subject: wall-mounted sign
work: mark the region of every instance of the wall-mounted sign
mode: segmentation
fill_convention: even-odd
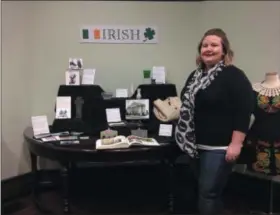
[[[122,43],[131,44],[151,44],[158,43],[158,31],[156,27],[152,26],[105,26],[101,25],[99,26],[85,26],[81,28],[80,33],[82,43],[117,43],[124,44]]]

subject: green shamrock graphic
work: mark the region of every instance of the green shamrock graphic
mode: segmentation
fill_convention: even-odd
[[[146,28],[145,31],[144,35],[145,39],[142,41],[145,42],[148,40],[150,40],[154,39],[155,34],[155,30],[154,30],[150,28]]]

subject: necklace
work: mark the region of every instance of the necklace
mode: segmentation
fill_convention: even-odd
[[[280,95],[280,86],[272,88],[265,87],[261,84],[263,83],[257,83],[253,84],[253,89],[260,94],[266,96],[272,97]]]

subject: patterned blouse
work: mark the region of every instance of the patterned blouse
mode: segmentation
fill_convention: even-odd
[[[255,91],[256,105],[255,104],[254,114],[255,120],[251,128],[248,133],[247,138],[247,143],[254,148],[254,158],[250,165],[251,168],[255,171],[273,175],[280,174],[280,95],[270,96],[262,95]]]

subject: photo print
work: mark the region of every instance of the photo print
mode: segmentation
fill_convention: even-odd
[[[64,109],[60,110],[59,111],[58,118],[62,119],[67,118],[68,118],[68,115],[67,110],[62,110]]]
[[[83,60],[80,58],[69,58],[69,69],[74,69],[72,70],[78,69],[82,69],[83,67]]]
[[[70,74],[69,77],[69,85],[75,85],[76,83],[76,78],[77,78],[76,74]]]
[[[149,119],[149,100],[147,99],[136,99],[134,100],[126,100],[126,111],[125,118],[128,120],[134,120]]]
[[[80,71],[76,70],[68,70],[70,71],[66,71],[66,85],[80,85]]]

